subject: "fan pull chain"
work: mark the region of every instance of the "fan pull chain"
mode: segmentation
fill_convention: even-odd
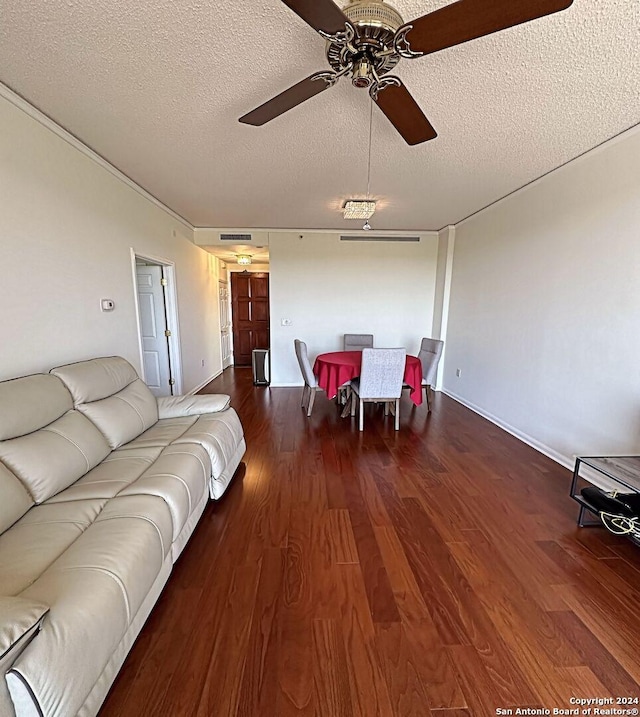
[[[370,199],[370,187],[371,165],[372,134],[373,101],[371,98],[370,103],[369,134],[368,155],[367,178],[367,191],[366,198],[368,202]],[[371,226],[367,218],[363,227],[363,230],[370,230]]]
[[[374,100],[370,99],[370,110],[369,133],[368,156],[367,183],[367,201],[370,197],[370,186],[371,164],[372,137],[372,128],[373,106],[373,101]]]

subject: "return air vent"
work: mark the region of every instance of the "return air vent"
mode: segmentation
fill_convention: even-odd
[[[386,236],[366,235],[340,235],[340,241],[376,242],[419,242],[421,237],[415,236]]]
[[[253,238],[252,234],[242,234],[220,233],[220,240],[230,242],[237,244],[244,244],[252,242]]]

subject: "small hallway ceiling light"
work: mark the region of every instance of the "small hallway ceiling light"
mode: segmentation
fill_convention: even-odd
[[[238,265],[250,265],[252,261],[252,257],[249,255],[243,254],[239,254],[237,255],[236,256],[236,260]]]
[[[344,216],[345,219],[363,219],[368,220],[375,213],[376,203],[374,200],[347,200],[343,206]]]

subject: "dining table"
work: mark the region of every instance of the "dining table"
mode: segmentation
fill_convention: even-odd
[[[318,384],[326,393],[328,398],[333,398],[337,396],[339,387],[360,375],[362,358],[362,351],[336,351],[319,354],[314,363],[313,372],[317,379]],[[407,355],[403,380],[410,388],[410,398],[416,406],[422,404],[422,365],[417,356]]]

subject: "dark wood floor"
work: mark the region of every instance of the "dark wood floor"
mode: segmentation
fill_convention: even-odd
[[[400,432],[370,405],[362,435],[354,419],[340,419],[335,405],[319,394],[310,420],[300,410],[301,389],[253,388],[249,370],[229,369],[205,390],[229,393],[244,425],[248,446],[245,475],[238,475],[222,500],[207,509],[105,703],[101,716],[285,717],[296,714],[323,717],[425,716],[452,717],[495,715],[498,708],[574,708],[569,698],[640,697],[640,549],[600,528],[576,529],[577,505],[568,498],[569,472],[440,393],[430,416],[403,397]]]

